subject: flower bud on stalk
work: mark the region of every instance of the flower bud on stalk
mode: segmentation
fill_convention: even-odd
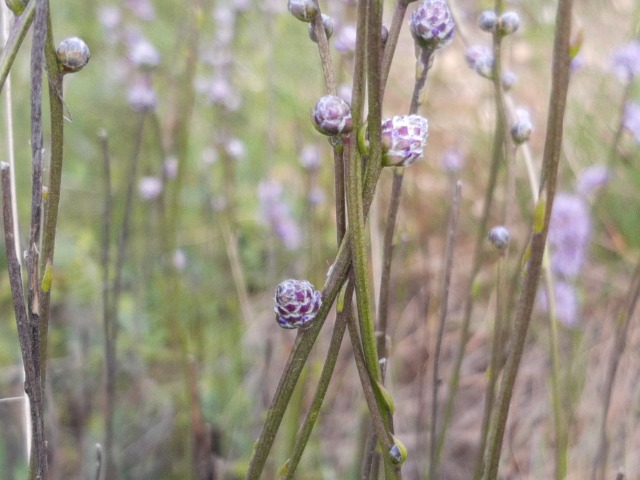
[[[455,23],[448,6],[445,0],[425,0],[421,6],[414,12],[410,15],[410,29],[416,43],[421,48],[429,50],[434,50],[448,45],[453,39]]]
[[[81,39],[77,37],[70,37],[61,42],[56,51],[56,55],[59,63],[62,68],[63,73],[72,73],[80,70],[89,62],[90,56],[90,52],[86,43]]]
[[[350,133],[353,128],[353,121],[350,108],[346,101],[339,97],[331,95],[326,95],[319,100],[312,111],[312,118],[315,128],[321,133],[328,136],[332,136]]]
[[[498,22],[498,29],[501,35],[505,36],[513,33],[518,30],[520,24],[520,20],[519,15],[513,11],[509,11],[504,13],[499,17]]]
[[[423,157],[424,149],[427,143],[428,131],[428,123],[427,119],[418,115],[407,115],[403,116],[395,116],[382,122],[381,138],[383,150],[383,166],[401,166],[406,167]]]
[[[276,314],[276,320],[279,326],[288,329],[303,328],[309,325],[315,317],[322,304],[322,296],[320,292],[316,290],[310,282],[303,280],[288,279],[280,283],[276,290],[274,298],[274,311]]]
[[[314,0],[288,0],[288,9],[292,15],[301,21],[309,23],[313,21],[318,12],[318,6]]]
[[[490,241],[497,250],[501,251],[505,250],[509,243],[510,236],[510,232],[506,227],[502,226],[496,226],[490,231],[489,236]]]
[[[480,15],[478,19],[478,24],[481,30],[489,33],[493,33],[496,28],[498,23],[498,19],[496,14],[494,10],[484,10]]]
[[[533,130],[533,126],[530,117],[529,112],[523,109],[519,109],[516,113],[517,119],[511,128],[511,133],[513,141],[518,145],[520,145],[528,141]]]
[[[329,39],[333,34],[334,28],[334,24],[333,20],[329,15],[321,14],[323,25],[327,39]],[[310,23],[308,27],[308,33],[309,37],[314,43],[318,43],[318,39],[315,32],[314,24]]]

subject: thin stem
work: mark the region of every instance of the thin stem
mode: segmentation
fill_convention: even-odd
[[[564,116],[569,78],[569,47],[571,31],[571,22],[572,0],[560,0],[557,7],[552,76],[552,85],[549,103],[549,109],[541,179],[541,192],[546,202],[540,206],[544,208],[544,216],[541,226],[538,218],[530,240],[530,255],[518,305],[511,341],[511,350],[506,363],[495,408],[490,423],[488,447],[485,456],[486,471],[483,478],[487,480],[497,478],[500,456],[511,399],[533,308],[544,252],[549,223],[555,195],[557,173],[561,152],[564,122]]]
[[[398,0],[393,13],[388,36],[383,55],[381,69],[381,90],[380,99],[381,103],[387,82],[393,58],[402,26],[404,22],[404,19],[409,1],[405,0]]]
[[[616,376],[620,360],[626,348],[628,331],[640,294],[640,262],[638,262],[631,280],[625,303],[623,307],[616,317],[616,330],[614,342],[609,359],[603,392],[602,408],[599,427],[599,442],[597,451],[593,461],[590,480],[604,479],[606,470],[608,446],[607,431],[607,420]]]
[[[9,36],[4,46],[0,55],[0,93],[3,88],[19,49],[34,19],[36,10],[37,0],[30,0],[26,6],[22,14],[14,20]]]
[[[318,7],[318,12],[316,15],[313,23],[313,27],[317,42],[322,68],[324,74],[327,91],[329,95],[336,95],[336,81],[330,53],[328,41],[325,30],[320,10]]]
[[[438,404],[438,391],[440,383],[440,379],[439,364],[445,325],[448,311],[448,303],[453,263],[453,254],[455,247],[460,207],[461,199],[461,191],[462,185],[460,181],[457,181],[454,186],[452,194],[452,202],[449,214],[448,228],[445,257],[445,267],[441,295],[441,304],[438,329],[433,364],[432,391],[431,425],[430,432],[430,456],[429,479],[436,479],[436,440]]]

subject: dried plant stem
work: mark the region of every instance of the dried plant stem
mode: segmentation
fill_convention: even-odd
[[[507,359],[494,411],[491,418],[485,462],[486,468],[483,478],[488,480],[497,478],[500,456],[511,399],[528,329],[536,294],[556,187],[556,179],[562,144],[564,116],[569,78],[569,47],[571,31],[571,22],[572,0],[560,0],[557,9],[553,58],[552,81],[541,180],[541,197],[544,201],[538,203],[534,227],[530,241],[530,254],[516,315],[511,341],[511,350]]]
[[[461,192],[462,184],[459,180],[454,183],[451,197],[452,201],[449,213],[445,258],[445,265],[441,295],[441,303],[437,336],[433,360],[432,391],[431,418],[429,464],[429,479],[436,479],[436,441],[438,405],[438,391],[440,383],[439,363],[445,326],[448,310],[448,302],[453,264],[453,254],[455,247],[461,199]]]
[[[591,480],[604,479],[606,471],[608,450],[607,427],[607,421],[614,385],[619,363],[626,347],[629,327],[640,295],[640,261],[639,261],[632,276],[624,305],[616,317],[616,331],[605,377],[605,382],[599,428],[599,442],[592,466],[591,475]]]

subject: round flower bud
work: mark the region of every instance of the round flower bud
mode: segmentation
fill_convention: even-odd
[[[404,116],[395,116],[382,122],[382,127],[381,138],[383,150],[383,166],[400,166],[407,167],[423,156],[424,148],[427,144],[428,130],[428,123],[427,119],[418,115],[408,115]]]
[[[508,35],[515,32],[519,28],[520,22],[519,15],[513,11],[509,11],[504,13],[499,17],[498,22],[498,26],[499,32],[503,35]]]
[[[510,235],[508,229],[503,226],[495,226],[490,232],[488,237],[490,241],[494,246],[497,250],[502,251],[507,247],[509,243]]]
[[[81,39],[77,37],[70,37],[61,42],[56,51],[56,55],[64,73],[72,73],[80,70],[89,62],[90,56],[90,52],[86,43]]]
[[[517,77],[515,73],[511,71],[506,71],[502,73],[502,84],[503,88],[505,91],[509,91],[515,83],[517,79]]]
[[[320,292],[316,290],[308,281],[289,279],[280,283],[276,290],[274,298],[274,311],[276,315],[276,320],[279,326],[283,328],[290,329],[305,327],[309,325],[315,317],[322,303],[322,297]]]
[[[515,143],[519,145],[529,140],[531,134],[533,129],[532,123],[530,117],[529,112],[523,109],[519,109],[516,113],[517,119],[514,123],[511,128],[511,132],[512,138]]]
[[[350,108],[346,101],[339,97],[330,95],[326,95],[319,100],[312,111],[312,118],[315,128],[321,133],[328,136],[332,136],[349,133],[353,128],[353,122]]]
[[[301,21],[306,22],[312,22],[317,14],[318,12],[318,6],[315,0],[288,0],[288,9],[292,15]]]
[[[321,14],[322,21],[327,39],[328,39],[332,36],[334,29],[334,24],[333,20],[329,15]],[[309,37],[314,43],[318,43],[317,37],[315,33],[314,24],[310,23],[308,27],[308,33]]]
[[[481,30],[491,33],[494,32],[498,23],[498,19],[496,14],[494,10],[484,10],[480,15],[478,19],[478,23]]]
[[[434,50],[448,45],[453,39],[455,23],[448,6],[445,0],[425,0],[423,4],[415,11],[411,15],[409,20],[411,33],[415,41],[418,46],[425,49]]]
[[[480,75],[488,79],[492,79],[493,75],[493,70],[494,60],[492,52],[488,47],[479,45],[473,45],[466,50],[465,57],[468,65]]]

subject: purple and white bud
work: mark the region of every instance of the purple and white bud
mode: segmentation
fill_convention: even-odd
[[[334,21],[330,16],[325,14],[321,14],[322,21],[327,39],[331,38],[333,34],[334,28]],[[308,27],[308,32],[309,38],[315,43],[319,43],[315,32],[314,23],[310,23]]]
[[[510,232],[506,227],[502,226],[495,226],[490,232],[488,236],[490,241],[497,250],[502,251],[506,249],[509,243],[510,237]]]
[[[478,24],[481,30],[489,33],[493,33],[496,29],[498,23],[498,19],[496,14],[494,10],[484,10],[480,15],[478,19]]]
[[[308,23],[313,21],[319,10],[317,4],[314,0],[288,0],[288,9],[291,14],[299,20]]]
[[[403,116],[395,116],[382,122],[382,127],[381,138],[383,150],[383,166],[401,166],[406,167],[423,157],[425,147],[427,143],[428,131],[428,122],[426,118],[418,115],[407,115]]]
[[[525,142],[528,141],[532,132],[533,128],[529,112],[524,109],[518,109],[516,112],[516,120],[511,127],[511,133],[513,141],[517,144],[520,145]]]
[[[493,79],[493,74],[494,58],[491,49],[485,46],[477,45],[473,45],[466,50],[465,54],[465,58],[469,66],[480,75],[488,79]]]
[[[289,329],[302,328],[308,327],[315,317],[322,304],[322,297],[321,292],[317,291],[310,282],[303,280],[288,279],[280,283],[276,290],[274,298],[274,311],[276,315],[276,322],[283,328]]]
[[[512,11],[507,11],[500,16],[498,20],[498,30],[501,35],[505,36],[513,33],[518,30],[520,24],[520,20],[519,16],[516,12]]]
[[[330,95],[326,95],[319,100],[312,111],[312,118],[315,128],[321,133],[328,136],[332,136],[346,134],[352,131],[353,127],[353,121],[350,108],[346,101],[339,97]]]
[[[513,86],[517,80],[517,76],[514,72],[509,70],[502,73],[502,84],[503,88],[505,91],[509,91]]]
[[[409,22],[412,35],[417,45],[423,49],[434,50],[445,46],[451,43],[454,35],[455,23],[448,6],[446,0],[424,0],[423,4],[415,11],[411,14]]]

